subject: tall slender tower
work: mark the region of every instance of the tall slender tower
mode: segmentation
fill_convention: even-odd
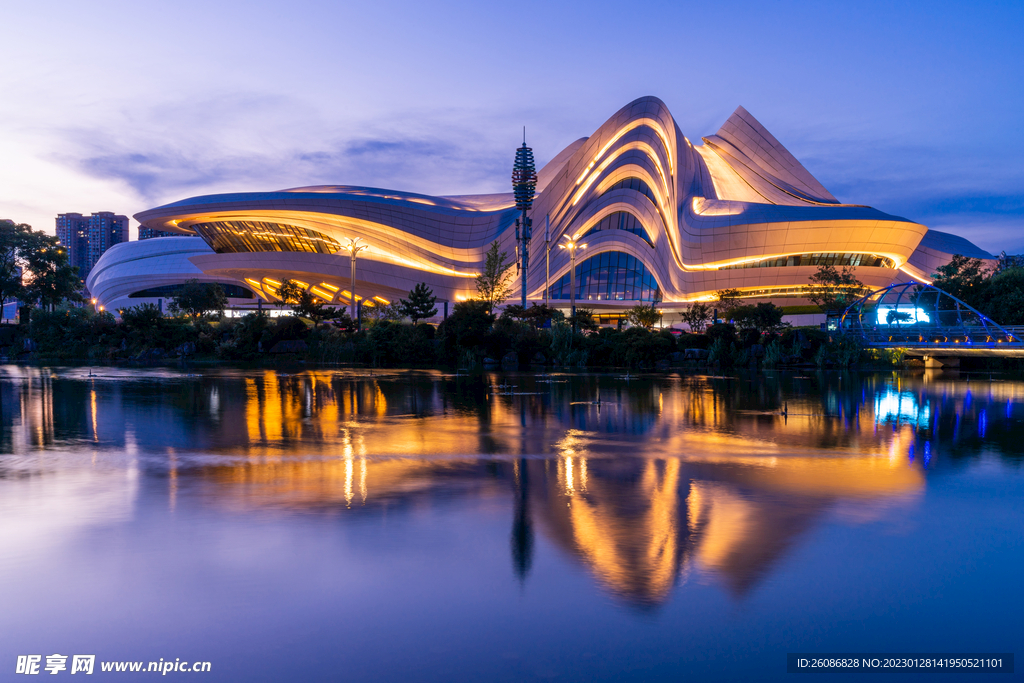
[[[532,219],[527,217],[527,211],[531,208],[536,192],[537,177],[532,150],[526,144],[524,127],[524,141],[522,147],[517,149],[512,175],[512,184],[517,209],[522,212],[522,218],[516,220],[516,237],[519,248],[519,262],[521,281],[521,303],[525,309],[527,301],[527,276],[529,261],[529,244],[532,233]]]

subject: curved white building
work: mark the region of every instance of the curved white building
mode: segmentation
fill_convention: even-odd
[[[224,287],[230,306],[256,305],[257,299],[251,288],[241,286],[233,279],[207,276],[189,260],[193,257],[208,254],[212,252],[203,240],[197,237],[159,238],[120,243],[108,249],[90,272],[87,282],[90,293],[97,301],[97,306],[113,311],[150,303],[167,312],[172,297],[186,281],[194,279],[204,282],[215,282]]]
[[[593,134],[568,146],[540,171],[527,285],[531,301],[545,299],[545,249],[550,249],[550,294],[555,303],[569,300],[569,254],[554,247],[564,234],[582,238],[588,247],[577,256],[577,302],[599,309],[620,309],[639,301],[660,301],[668,310],[715,297],[716,290],[735,288],[755,299],[799,299],[807,295],[808,279],[822,264],[856,267],[857,276],[870,287],[927,277],[954,253],[993,258],[965,240],[865,206],[839,203],[749,112],[739,107],[718,132],[695,145],[683,135],[665,105],[654,97],[644,97],[622,108]],[[513,194],[438,197],[352,186],[317,186],[280,191],[200,196],[145,211],[135,216],[146,228],[196,234],[209,248],[186,259],[209,280],[236,283],[268,301],[276,300],[276,288],[285,278],[298,280],[323,298],[348,304],[350,260],[342,244],[359,237],[370,247],[358,256],[356,296],[388,301],[404,295],[419,282],[426,282],[443,301],[474,297],[476,278],[490,244],[497,240],[510,257],[516,253]],[[88,283],[93,294],[107,302],[102,276],[115,279],[102,260]],[[111,256],[147,247],[130,242]],[[177,240],[153,239],[145,242],[154,249]],[[550,244],[545,243],[545,218],[550,223]]]

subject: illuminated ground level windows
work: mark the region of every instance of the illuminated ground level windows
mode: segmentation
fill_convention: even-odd
[[[640,301],[655,302],[661,300],[661,290],[654,277],[640,260],[631,255],[620,252],[603,252],[587,259],[576,267],[576,302],[593,301]],[[560,280],[552,284],[550,295],[553,300],[570,300],[570,274],[566,273]]]

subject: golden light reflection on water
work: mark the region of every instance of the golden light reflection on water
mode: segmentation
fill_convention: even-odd
[[[513,502],[515,522],[528,533],[512,532],[518,561],[530,554],[530,528],[588,568],[602,588],[635,605],[655,605],[667,600],[674,586],[696,572],[714,578],[738,596],[751,589],[812,527],[840,508],[848,519],[881,520],[896,506],[913,505],[926,487],[926,467],[952,443],[960,449],[1018,440],[1013,431],[1024,389],[1018,382],[965,383],[928,376],[914,379],[827,377],[671,377],[624,382],[613,376],[585,376],[545,383],[527,375],[516,378],[518,394],[501,393],[502,377],[455,378],[434,372],[377,374],[354,372],[228,372],[155,387],[132,378],[83,380],[72,371],[20,370],[3,378],[3,448],[13,455],[41,454],[80,433],[98,452],[127,450],[126,434],[133,434],[132,450],[165,464],[170,508],[181,508],[183,491],[200,487],[214,505],[242,510],[271,509],[377,514],[405,501],[426,505],[458,496]]]

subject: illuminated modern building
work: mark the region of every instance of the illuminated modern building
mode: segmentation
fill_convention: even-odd
[[[219,283],[224,289],[231,307],[256,306],[257,300],[251,289],[240,285],[233,279],[207,276],[191,262],[190,258],[210,254],[209,248],[201,238],[187,237],[167,238],[119,243],[108,250],[89,274],[88,285],[90,292],[97,300],[97,305],[112,311],[151,303],[166,312],[171,299],[188,280]]]
[[[668,311],[713,298],[717,290],[736,287],[746,298],[797,302],[808,293],[808,279],[820,265],[851,266],[869,287],[911,280],[924,281],[955,253],[989,259],[993,257],[965,240],[865,206],[841,203],[748,112],[739,107],[717,132],[696,145],[684,136],[662,101],[646,96],[622,108],[591,136],[575,141],[554,157],[538,174],[537,196],[530,214],[534,222],[527,290],[531,301],[545,300],[545,258],[550,247],[549,295],[556,305],[570,299],[569,253],[553,247],[566,235],[588,245],[577,255],[576,300],[599,311],[618,311],[637,302],[658,302]],[[143,228],[200,236],[208,248],[188,259],[207,279],[234,282],[267,301],[277,300],[277,287],[286,279],[296,279],[322,299],[350,304],[349,257],[342,245],[357,237],[370,247],[359,256],[356,298],[388,301],[404,295],[419,282],[426,282],[444,302],[475,296],[475,280],[490,245],[496,240],[510,256],[515,253],[515,202],[512,194],[438,197],[352,186],[317,186],[278,191],[199,196],[145,211],[136,216]],[[107,292],[97,280],[92,291],[110,307],[125,289]],[[151,286],[140,279],[139,290]]]

